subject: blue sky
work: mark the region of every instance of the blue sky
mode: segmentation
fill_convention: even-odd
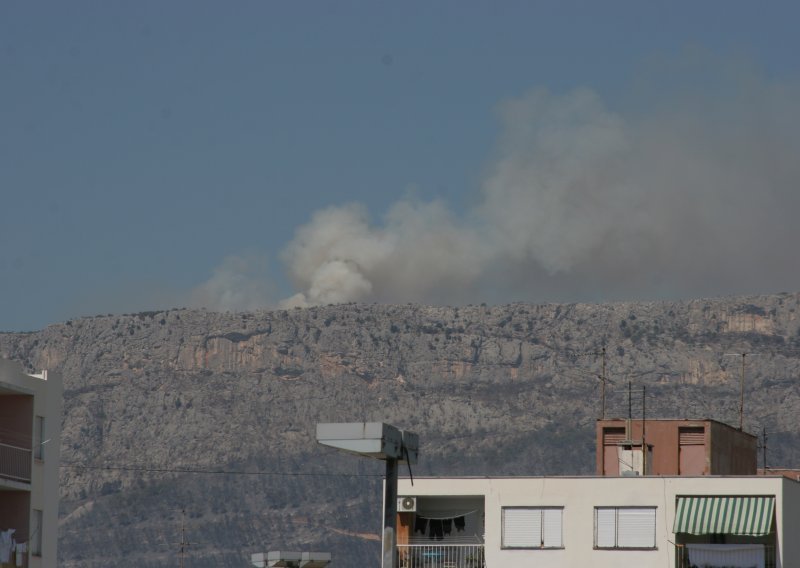
[[[487,195],[506,196],[510,211],[526,187],[581,183],[589,171],[593,180],[633,152],[641,168],[658,169],[652,153],[631,151],[631,146],[658,147],[657,126],[709,121],[695,138],[718,142],[713,133],[730,125],[731,112],[766,115],[729,136],[749,139],[779,121],[766,143],[798,148],[793,94],[800,73],[797,4],[737,2],[182,2],[9,2],[0,5],[0,330],[31,330],[78,316],[188,306],[233,309],[346,301],[594,301],[798,290],[795,272],[772,271],[770,263],[753,260],[754,277],[738,283],[724,278],[668,283],[650,266],[634,286],[603,275],[595,287],[575,284],[605,270],[628,274],[656,248],[614,249],[621,242],[669,242],[672,237],[632,231],[619,237],[608,225],[584,238],[608,239],[609,260],[599,268],[586,260],[595,255],[586,244],[555,252],[577,232],[558,233],[575,215],[557,208],[567,221],[522,239],[518,249],[498,250],[497,242],[516,239],[501,210]],[[775,174],[772,208],[741,230],[760,235],[759,222],[771,225],[769,239],[747,251],[756,260],[794,236],[770,224],[771,210],[796,213],[791,162],[764,158],[740,173],[762,180],[763,168]],[[542,173],[551,162],[541,157],[556,141],[569,148],[569,159],[589,160],[576,174]],[[524,198],[540,228],[557,215],[545,205],[552,189]],[[610,194],[617,200],[670,211],[674,202],[620,190]],[[687,191],[688,208],[707,218],[725,194],[708,194],[698,205]],[[617,187],[637,185],[645,174],[626,171],[610,176]],[[707,257],[675,261],[673,273],[708,265]],[[604,191],[594,183],[585,195],[565,188],[559,202]],[[442,253],[420,259],[415,251],[444,242]],[[739,145],[709,159],[739,161]],[[700,221],[689,226],[702,242],[713,242]],[[721,262],[720,274],[734,260],[711,252]],[[761,207],[738,194],[742,207]],[[587,138],[598,142],[590,151],[580,146]],[[468,262],[463,242],[478,256]],[[717,166],[704,178],[718,181]],[[661,172],[659,189],[672,174]],[[675,131],[678,142],[691,129]],[[607,155],[614,143],[626,148]],[[722,234],[731,227],[711,224]]]

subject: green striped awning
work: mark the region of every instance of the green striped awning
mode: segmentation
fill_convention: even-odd
[[[697,535],[710,534],[726,534],[760,536],[770,534],[774,510],[774,496],[689,496],[677,498],[676,514],[673,532]]]

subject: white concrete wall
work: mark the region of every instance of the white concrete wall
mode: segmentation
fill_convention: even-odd
[[[399,494],[422,496],[431,495],[484,495],[486,511],[485,555],[487,568],[548,568],[582,566],[597,568],[616,568],[624,566],[675,568],[675,555],[673,527],[677,495],[775,495],[778,514],[778,548],[784,552],[781,568],[800,568],[800,540],[793,536],[800,524],[800,485],[795,483],[785,495],[792,494],[789,505],[784,500],[784,480],[776,477],[633,477],[457,478],[415,478],[413,488],[408,479],[400,479]],[[656,506],[656,550],[594,550],[594,508],[599,506]],[[501,509],[506,506],[563,506],[563,530],[564,548],[555,550],[502,550],[501,545]],[[788,531],[786,540],[781,531]],[[780,514],[787,515],[781,523]]]
[[[776,504],[779,535],[783,534],[785,537],[779,545],[779,553],[784,568],[791,568],[800,567],[800,520],[800,483],[789,479],[783,479],[783,497],[780,503]]]
[[[33,522],[33,508],[43,511],[42,553],[41,557],[30,556],[30,568],[55,568],[57,563],[58,515],[59,489],[59,469],[63,386],[61,378],[58,374],[45,372],[39,375],[29,375],[24,373],[20,364],[11,361],[0,359],[0,384],[5,388],[34,396],[32,422],[37,415],[45,418],[45,440],[49,439],[45,447],[44,461],[34,460],[31,481],[31,522]]]

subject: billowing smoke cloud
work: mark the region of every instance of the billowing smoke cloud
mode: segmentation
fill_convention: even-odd
[[[190,296],[190,305],[197,307],[205,307],[218,311],[242,311],[253,310],[269,306],[274,300],[274,291],[266,275],[267,263],[263,257],[253,254],[237,256],[228,256],[215,270],[211,278],[194,289]]]
[[[283,306],[300,306],[366,300],[401,302],[419,300],[442,301],[464,289],[469,289],[482,274],[484,260],[490,252],[474,232],[458,226],[452,216],[441,202],[421,203],[404,199],[390,209],[381,227],[370,226],[366,210],[358,205],[335,207],[316,212],[310,223],[298,229],[297,234],[284,253],[292,278],[306,290],[284,301]]]
[[[800,240],[800,131],[800,91],[793,85],[769,83],[752,74],[738,73],[704,83],[698,91],[674,89],[625,106],[629,111],[613,108],[592,90],[577,90],[559,96],[540,90],[499,105],[502,135],[478,202],[466,219],[456,218],[442,202],[421,203],[404,199],[393,206],[380,224],[371,224],[364,207],[349,205],[320,210],[298,232],[283,254],[294,284],[303,291],[283,302],[286,306],[361,301],[457,303],[467,301],[584,301],[706,296],[733,293],[762,293],[800,289],[800,265],[795,248]]]

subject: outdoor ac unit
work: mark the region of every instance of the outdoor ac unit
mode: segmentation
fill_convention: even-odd
[[[416,497],[398,497],[397,502],[397,512],[416,512]]]

